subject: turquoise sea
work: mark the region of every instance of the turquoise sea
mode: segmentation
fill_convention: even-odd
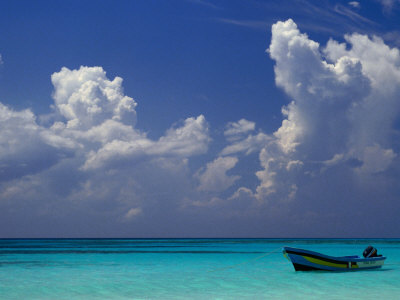
[[[400,239],[234,239],[40,239],[2,239],[0,243],[0,299],[257,299],[400,299]],[[288,246],[308,249],[331,255],[361,255],[367,245],[373,245],[379,252],[388,257],[382,270],[340,273],[320,272],[295,272],[291,264],[282,256],[281,247]]]

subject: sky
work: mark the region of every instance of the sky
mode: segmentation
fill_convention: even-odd
[[[396,238],[400,233],[400,156],[400,0],[341,1],[183,0],[105,1],[3,1],[0,13],[0,238],[93,237],[131,238],[252,237],[274,238],[283,237],[336,238],[367,237]]]

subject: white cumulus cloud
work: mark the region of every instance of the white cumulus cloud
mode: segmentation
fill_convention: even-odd
[[[221,155],[230,155],[240,153],[250,154],[254,152],[259,151],[268,144],[268,143],[272,138],[266,134],[262,132],[255,134],[251,134],[249,133],[255,130],[255,123],[244,119],[242,119],[237,122],[231,122],[227,124],[224,134],[229,143],[221,152]]]
[[[157,140],[148,139],[145,133],[141,132],[135,128],[136,122],[136,113],[135,108],[137,104],[134,100],[123,93],[122,79],[117,77],[112,80],[108,79],[104,70],[100,67],[81,67],[77,70],[70,70],[65,67],[52,75],[54,90],[53,96],[56,110],[65,120],[55,122],[51,128],[58,135],[72,139],[81,144],[84,149],[86,160],[81,169],[85,170],[94,169],[105,166],[109,167],[116,163],[120,166],[124,162],[128,162],[140,158],[170,156],[188,157],[206,152],[210,141],[207,122],[203,116],[187,118],[182,126],[167,130],[166,134]]]
[[[35,173],[49,167],[67,155],[77,146],[76,142],[70,139],[61,137],[56,135],[49,130],[37,124],[35,115],[29,110],[15,111],[0,103],[0,181],[13,179],[22,176]]]
[[[148,221],[156,215],[160,218],[170,218],[172,212],[178,208],[183,198],[193,192],[198,193],[196,189],[190,190],[191,185],[195,186],[198,182],[188,168],[188,161],[192,156],[207,153],[210,140],[208,124],[204,116],[188,117],[170,128],[159,139],[151,139],[142,131],[136,127],[136,101],[124,94],[121,78],[109,79],[102,67],[82,67],[73,71],[65,67],[50,77],[54,87],[53,96],[54,102],[53,113],[46,117],[48,126],[41,125],[35,120],[41,116],[35,116],[31,110],[15,111],[0,103],[0,206],[7,217],[14,210],[12,202],[30,203],[17,211],[20,219],[29,212],[39,220],[39,215],[48,219],[56,216],[68,224],[68,214],[74,214],[74,218],[84,223],[86,219],[97,220],[107,216],[118,223],[135,222],[139,215]],[[170,200],[164,204],[156,203],[166,198]]]
[[[207,164],[206,169],[198,175],[199,183],[200,181],[199,190],[204,191],[223,191],[230,187],[234,182],[240,178],[240,176],[234,175],[227,175],[226,172],[235,167],[238,161],[236,157],[227,156],[225,157],[219,157],[213,161]]]
[[[128,132],[128,136],[122,136],[104,144],[101,148],[96,151],[92,151],[88,154],[88,158],[83,168],[86,169],[91,169],[100,167],[107,163],[115,161],[134,159],[138,157],[155,156],[171,156],[188,157],[193,155],[206,153],[210,139],[208,135],[208,126],[204,118],[201,114],[199,117],[186,119],[183,126],[169,129],[158,141],[153,141],[149,139],[144,135],[140,135],[134,131]]]
[[[261,182],[253,194],[256,198],[263,201],[274,199],[278,201],[295,199],[305,194],[308,189],[318,190],[324,185],[323,178],[329,177],[331,186],[342,186],[362,175],[370,176],[387,171],[396,161],[398,149],[395,140],[397,129],[393,126],[400,116],[400,50],[388,46],[378,37],[370,37],[356,33],[345,36],[346,44],[330,40],[325,47],[312,40],[306,34],[301,33],[294,21],[290,19],[284,22],[278,22],[272,26],[272,38],[268,53],[275,62],[275,83],[288,94],[293,101],[282,108],[283,117],[282,126],[278,128],[260,153],[261,169],[255,174]]]
[[[106,76],[106,72],[100,67],[86,67],[82,66],[79,70],[73,70],[63,67],[60,72],[54,73],[51,77],[54,88],[53,98],[57,109],[60,113],[67,121],[67,127],[72,128],[89,128],[93,126],[101,124],[106,119],[112,119],[127,124],[135,125],[136,121],[136,102],[130,97],[123,94],[122,83],[122,78],[116,77],[111,82]]]
[[[237,122],[229,122],[226,127],[226,131],[225,129],[224,134],[228,139],[237,139],[239,135],[245,134],[251,131],[254,131],[255,127],[255,123],[247,120],[246,119],[242,119]]]

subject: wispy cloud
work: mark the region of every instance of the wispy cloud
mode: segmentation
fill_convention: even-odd
[[[369,19],[364,17],[342,5],[339,4],[334,7],[334,10],[336,13],[346,17],[357,23],[361,25],[362,24],[378,25],[377,23],[372,21]]]
[[[360,3],[356,1],[350,1],[348,4],[353,7],[356,8],[360,8]]]
[[[264,30],[272,25],[272,22],[263,21],[253,20],[241,20],[225,18],[216,18],[217,21],[223,23],[235,25],[239,26],[244,27],[255,29],[260,29]]]
[[[390,31],[392,32],[388,32],[383,35],[383,39],[393,45],[399,48],[400,48],[400,31]]]
[[[392,11],[396,4],[397,3],[400,1],[396,0],[379,0],[379,1],[383,7],[384,12],[389,13]]]
[[[335,28],[331,26],[329,26],[313,23],[315,22],[300,21],[298,22],[297,22],[303,29],[309,32],[313,32],[324,33],[328,34],[332,36],[342,36],[342,32],[337,32],[339,31]]]
[[[367,18],[340,4],[333,6],[328,2],[321,1],[320,5],[313,4],[308,1],[304,0],[300,0],[298,8],[300,11],[306,15],[310,15],[313,18],[319,21],[323,20],[324,22],[337,24],[348,28],[353,31],[356,30],[355,25],[363,27],[366,25],[371,25],[376,26],[378,24]]]
[[[256,19],[229,17],[222,16],[214,19],[216,21],[222,23],[245,27],[256,30],[264,30],[269,27],[279,19],[291,17],[296,19],[298,23],[303,28],[310,32],[326,33],[335,36],[341,36],[346,33],[355,31],[365,33],[375,32],[381,25],[364,16],[351,9],[360,8],[359,2],[355,1],[349,2],[349,7],[339,4],[334,5],[327,1],[321,1],[316,4],[307,0],[296,0],[294,1],[284,1],[280,4],[270,3],[266,4],[262,3],[257,3],[259,9],[265,10],[265,18],[262,20]]]
[[[186,0],[186,1],[196,4],[209,7],[210,8],[216,9],[220,9],[222,8],[208,1],[202,0]]]

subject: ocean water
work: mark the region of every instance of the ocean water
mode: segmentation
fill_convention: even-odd
[[[0,240],[0,299],[322,299],[400,299],[400,240],[311,239],[72,239],[16,240]],[[384,266],[381,270],[336,273],[326,272],[295,272],[291,263],[284,258],[281,251],[283,245],[308,249],[331,255],[362,255],[364,248],[369,245],[376,246],[378,252],[388,257]]]

